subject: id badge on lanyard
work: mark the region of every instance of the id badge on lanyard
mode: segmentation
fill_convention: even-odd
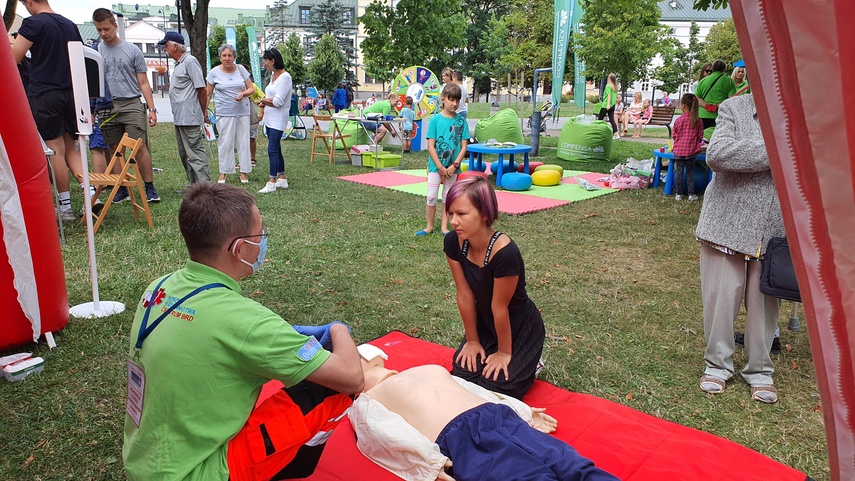
[[[139,360],[140,353],[143,342],[153,330],[181,304],[202,291],[218,287],[231,288],[221,283],[213,283],[197,288],[167,308],[149,327],[148,320],[154,302],[149,302],[141,323],[137,341],[135,346],[133,358],[129,357],[126,359],[128,379],[127,383],[128,395],[126,406],[126,411],[138,428],[140,426],[143,407],[146,379],[145,371]],[[171,274],[160,281],[154,289],[152,297],[158,292],[163,284],[171,275]]]
[[[138,428],[140,425],[144,398],[145,384],[145,372],[143,367],[129,357],[126,361],[127,367],[128,380],[127,384],[128,394],[126,406],[126,411]]]

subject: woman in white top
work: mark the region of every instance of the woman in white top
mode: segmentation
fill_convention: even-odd
[[[267,132],[270,169],[270,179],[264,187],[258,193],[271,193],[279,189],[288,189],[288,184],[281,147],[281,140],[289,119],[290,104],[292,93],[292,79],[289,73],[285,71],[284,64],[281,54],[275,47],[263,52],[263,65],[272,72],[271,82],[267,86],[265,90],[265,97],[258,102],[258,106],[261,107],[261,122]]]
[[[633,101],[625,110],[622,120],[623,130],[622,135],[627,135],[628,125],[635,122],[641,115],[643,108],[642,96],[641,92],[635,92]]]
[[[240,166],[240,178],[242,183],[248,183],[248,175],[251,171],[250,138],[250,111],[249,96],[255,91],[249,73],[243,66],[235,64],[235,49],[232,45],[224,44],[217,49],[221,64],[210,71],[207,77],[207,94],[209,103],[213,95],[217,119],[219,167],[220,173],[218,183],[225,183],[227,174],[235,174],[235,148],[237,148],[237,154]]]

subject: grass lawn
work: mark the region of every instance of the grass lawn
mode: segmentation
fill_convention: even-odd
[[[652,189],[643,191],[626,191],[524,216],[502,216],[496,226],[517,242],[525,258],[529,294],[543,313],[548,335],[544,352],[546,367],[541,378],[567,389],[596,395],[662,418],[728,438],[824,481],[829,478],[822,415],[807,332],[782,332],[784,352],[774,357],[780,402],[764,406],[750,399],[747,385],[737,375],[723,395],[704,395],[696,385],[703,368],[704,347],[697,244],[693,236],[701,203],[677,202]],[[369,171],[347,164],[309,163],[310,140],[284,142],[290,189],[258,196],[258,205],[270,230],[270,249],[264,269],[241,282],[245,294],[277,312],[294,324],[322,324],[338,319],[350,325],[357,341],[366,341],[396,329],[441,345],[456,346],[463,334],[450,273],[444,258],[441,235],[416,238],[413,233],[424,227],[425,197],[341,181],[335,177]],[[0,382],[0,480],[124,480],[121,457],[125,401],[125,356],[134,309],[149,281],[180,267],[188,258],[176,223],[181,197],[173,192],[186,184],[176,152],[172,125],[159,125],[151,131],[154,165],[164,170],[154,178],[163,201],[153,206],[154,229],[135,219],[128,203],[114,207],[96,237],[101,300],[123,301],[129,310],[108,319],[74,320],[57,336],[58,348],[50,352],[43,344],[27,347],[47,359],[45,371],[18,383]],[[67,246],[63,249],[70,305],[91,301],[85,228],[76,223],[66,227]],[[648,158],[656,144],[616,141],[611,162],[573,163],[555,159],[556,138],[544,137],[541,142],[542,159],[572,169],[605,172],[627,157]],[[248,187],[254,194],[266,181],[266,140],[260,138],[257,168]],[[426,163],[426,151],[406,156],[407,168],[422,168]],[[792,304],[783,303],[780,326],[786,326]],[[735,364],[740,368],[747,361],[742,350],[736,351]],[[71,198],[76,210],[82,203],[78,192]],[[745,325],[741,314],[736,327]],[[228,180],[239,185],[236,175]]]

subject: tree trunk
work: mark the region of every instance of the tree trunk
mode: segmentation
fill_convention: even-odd
[[[201,65],[206,65],[207,57],[206,53],[208,32],[208,10],[209,0],[198,0],[195,13],[191,9],[191,4],[190,0],[176,0],[179,5],[187,32],[187,37],[190,42],[190,50],[192,55],[198,60]]]

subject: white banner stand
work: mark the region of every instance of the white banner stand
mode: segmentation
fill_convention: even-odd
[[[70,308],[70,314],[77,318],[99,318],[109,316],[123,312],[125,308],[124,303],[112,301],[101,301],[99,295],[92,215],[88,169],[88,137],[92,132],[91,113],[89,99],[91,94],[87,79],[86,56],[95,60],[97,69],[97,96],[103,96],[103,69],[100,53],[90,48],[85,54],[82,42],[69,42],[68,47],[78,131],[78,140],[81,157],[84,199],[84,216],[86,220],[90,263],[90,273],[92,286],[93,302],[83,303]]]

